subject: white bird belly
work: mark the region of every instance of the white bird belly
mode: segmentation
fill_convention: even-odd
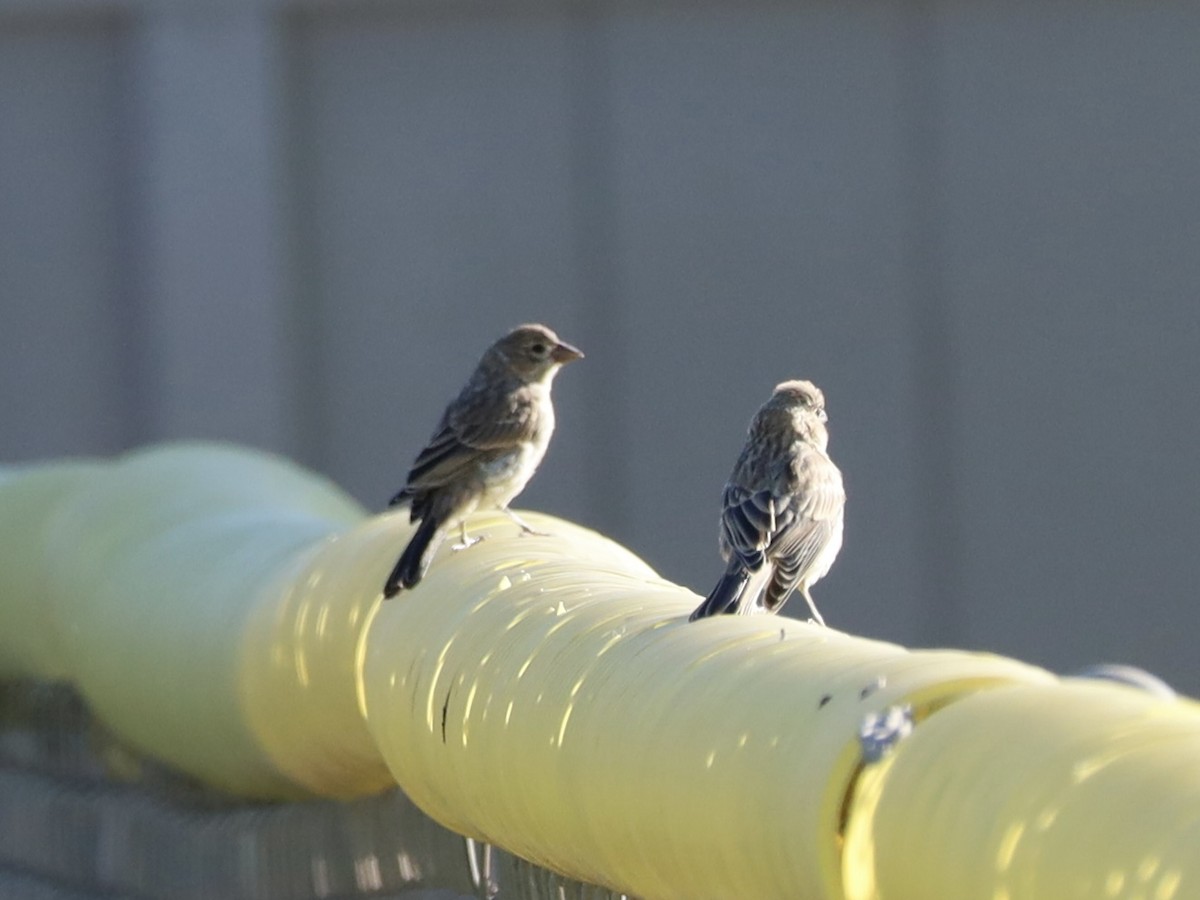
[[[480,474],[483,486],[482,495],[478,504],[479,508],[506,508],[512,499],[520,494],[534,474],[545,452],[545,447],[530,442],[501,457],[482,466]]]

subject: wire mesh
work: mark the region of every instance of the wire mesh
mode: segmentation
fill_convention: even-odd
[[[83,900],[87,898],[277,900],[335,900],[361,897],[430,900],[507,897],[529,900],[616,900],[623,895],[573,881],[445,829],[423,814],[399,789],[357,801],[251,802],[221,793],[142,756],[117,741],[90,714],[79,696],[66,686],[28,681],[0,684],[0,896],[45,900]]]

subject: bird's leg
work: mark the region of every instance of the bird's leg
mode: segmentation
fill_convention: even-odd
[[[548,533],[537,530],[532,527],[513,511],[505,507],[503,511],[508,515],[513,522],[519,526],[522,535],[549,536]]]
[[[823,628],[827,627],[825,622],[818,610],[809,592],[807,587],[802,587],[801,591],[807,602],[812,613],[813,620]]]
[[[451,546],[451,550],[457,552],[465,549],[479,542],[484,539],[485,535],[478,535],[474,537],[468,537],[465,519],[460,523],[460,542]]]

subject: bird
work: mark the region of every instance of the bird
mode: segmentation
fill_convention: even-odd
[[[826,625],[810,594],[810,588],[829,571],[842,545],[845,494],[841,472],[827,454],[828,438],[824,394],[811,381],[791,380],[777,384],[770,399],[754,414],[744,446],[723,491],[719,530],[719,550],[728,567],[714,588],[689,617],[690,621],[721,614],[776,613],[797,588],[806,599],[816,623]]]
[[[465,386],[445,410],[431,439],[418,455],[407,476],[405,486],[391,500],[388,507],[409,506],[409,521],[419,524],[384,585],[385,599],[416,586],[424,575],[438,546],[452,529],[460,529],[460,542],[453,548],[464,549],[482,538],[467,536],[466,519],[478,508],[495,508],[506,512],[524,533],[538,533],[507,507],[531,479],[545,454],[556,423],[550,387],[561,366],[585,356],[578,348],[561,340],[552,329],[540,324],[525,324],[510,331],[487,349]]]

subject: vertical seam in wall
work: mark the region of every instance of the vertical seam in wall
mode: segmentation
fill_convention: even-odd
[[[142,68],[147,13],[120,16],[120,36],[117,41],[117,106],[116,139],[119,237],[116,312],[120,329],[117,378],[123,401],[122,443],[129,448],[156,438],[156,422],[153,412],[156,394],[157,361],[147,339],[150,332],[147,262],[145,258],[148,233],[147,164],[146,132],[147,128]]]
[[[589,380],[585,400],[588,406],[584,493],[597,527],[610,532],[624,533],[630,519],[628,454],[633,452],[629,423],[629,387],[625,356],[628,345],[628,318],[618,285],[615,193],[614,118],[611,77],[610,10],[604,0],[575,0],[566,3],[569,95],[573,236],[582,332],[587,335],[588,348],[595,346],[606,376]]]
[[[945,280],[945,225],[941,180],[944,176],[943,113],[940,91],[943,74],[937,23],[938,0],[912,0],[903,7],[901,56],[908,101],[901,117],[906,124],[910,220],[908,256],[915,396],[912,405],[918,457],[916,495],[918,531],[916,538],[923,597],[918,626],[921,639],[935,643],[954,644],[963,637],[960,523],[956,460],[957,432],[952,310]]]
[[[317,167],[312,137],[317,128],[310,75],[312,66],[307,41],[314,26],[308,19],[317,14],[302,8],[278,12],[276,22],[281,61],[280,114],[283,147],[280,151],[285,250],[284,287],[290,298],[287,326],[290,347],[287,357],[292,388],[290,392],[292,436],[302,462],[328,474],[330,461],[329,428],[329,386],[325,344],[322,339],[323,295],[316,224],[319,213],[316,193]]]
[[[272,320],[275,362],[280,370],[271,374],[278,379],[275,401],[280,407],[276,419],[278,431],[273,435],[274,449],[296,458],[302,445],[300,417],[302,410],[299,382],[306,370],[302,362],[306,347],[298,341],[297,280],[294,276],[295,259],[290,238],[292,223],[287,214],[293,201],[290,193],[294,185],[288,155],[291,151],[288,82],[287,39],[289,35],[285,10],[268,5],[252,7],[257,20],[265,62],[263,74],[264,114],[267,119],[264,149],[268,162],[264,185],[270,206],[269,221],[271,229],[267,244],[270,254],[272,302],[276,310]]]

